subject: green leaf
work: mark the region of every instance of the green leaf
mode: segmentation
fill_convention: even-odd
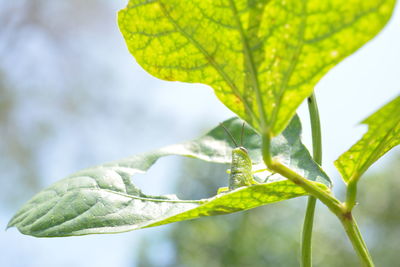
[[[399,96],[387,104],[362,122],[364,124],[368,124],[368,131],[361,139],[346,152],[339,157],[335,162],[335,165],[341,174],[346,183],[352,180],[358,180],[363,173],[375,162],[393,147],[400,144],[400,96]]]
[[[151,152],[90,168],[80,171],[56,183],[35,196],[19,210],[9,223],[8,227],[15,226],[24,234],[42,237],[81,235],[100,233],[114,233],[127,231],[205,216],[224,214],[250,209],[259,206],[308,194],[302,188],[278,175],[273,175],[266,184],[245,187],[207,199],[197,200],[182,200],[174,195],[160,196],[153,196],[142,193],[131,181],[132,174],[145,172],[161,157],[172,155],[180,155],[216,163],[230,163],[232,150],[234,145],[222,128],[218,126],[200,138],[180,144],[173,145]],[[296,115],[287,129],[272,141],[273,154],[292,168],[303,174],[310,179],[320,181],[326,184],[316,183],[322,188],[328,190],[329,178],[312,159],[305,147],[300,141],[301,127],[299,119]],[[261,141],[259,136],[251,127],[246,127],[244,133],[244,144],[255,164],[262,163],[262,158],[260,149]],[[240,137],[242,125],[240,118],[232,118],[223,123],[229,129],[235,137]],[[228,181],[228,177],[219,177],[215,179],[224,179]]]
[[[278,135],[287,125],[302,101],[312,93],[313,88],[325,73],[376,35],[383,27],[391,15],[396,0],[376,0],[372,1],[358,0],[257,0],[193,0],[189,1],[173,0],[130,0],[128,6],[119,12],[118,23],[129,50],[134,56],[139,64],[152,75],[165,80],[207,84],[211,86],[221,101],[229,108],[260,132],[268,131],[272,136]]]

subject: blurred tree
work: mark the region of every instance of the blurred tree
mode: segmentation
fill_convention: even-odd
[[[130,154],[128,143],[133,135],[140,139],[140,135],[130,123],[146,120],[148,111],[139,99],[140,92],[124,95],[124,89],[130,81],[114,66],[123,64],[118,60],[127,55],[115,22],[115,13],[122,4],[101,0],[75,1],[20,0],[18,1],[0,1],[0,159],[0,202],[5,209],[14,210],[25,200],[48,184],[48,177],[53,177],[54,181],[74,170],[113,158],[110,154],[112,150],[122,152],[124,147]],[[138,79],[130,72],[131,80]],[[105,144],[104,140],[110,140],[110,145]],[[131,116],[139,112],[142,116]],[[126,57],[126,61],[131,62],[130,57]],[[111,157],[103,160],[104,155]]]
[[[400,154],[396,154],[388,165],[385,170],[367,175],[364,184],[365,189],[360,192],[359,205],[356,216],[363,217],[363,224],[368,227],[369,233],[369,238],[372,256],[376,259],[376,266],[399,266],[400,232],[400,205],[398,204],[400,199],[399,195],[400,189]]]
[[[174,257],[168,262],[162,264],[156,259],[158,254],[150,253],[157,250],[157,246],[162,241],[155,239],[144,239],[142,248],[139,253],[139,267],[170,267],[174,266],[185,267],[200,267],[247,266],[251,267],[264,266],[282,267],[293,266],[299,266],[299,241],[305,202],[294,200],[231,215],[206,218],[185,222],[173,224],[167,237],[170,241],[174,252]],[[357,215],[360,219],[361,228],[367,237],[367,241],[378,266],[397,266],[398,258],[400,212],[398,194],[400,187],[400,157],[396,157],[381,173],[366,174],[364,185],[365,189],[360,195],[359,200],[361,204],[357,209]],[[334,267],[345,266],[358,266],[358,259],[354,254],[336,218],[330,215],[328,211],[320,207],[317,214],[318,217],[314,239],[314,265]],[[189,199],[205,197],[215,194],[217,188],[227,182],[227,175],[221,166],[210,166],[202,162],[190,160],[183,165],[183,174],[178,183],[178,191],[184,192],[184,197]],[[225,177],[226,181],[222,181],[221,177]],[[191,179],[186,179],[190,175]]]
[[[170,116],[166,106],[160,107],[165,100],[160,91],[147,89],[159,86],[159,81],[144,72],[132,59],[116,24],[116,11],[126,5],[126,0],[109,1],[105,0],[74,0],[62,1],[30,0],[0,1],[0,205],[0,225],[3,230],[19,206],[40,190],[77,170],[151,149],[149,143],[155,148],[170,143],[171,136],[179,137],[183,127],[176,127],[176,123],[183,123]],[[110,262],[120,265],[129,255],[118,247],[129,247],[134,245],[123,236],[104,236],[94,241],[95,236],[81,239],[43,240],[28,238],[12,230],[0,232],[1,266],[110,266]],[[87,254],[86,249],[89,245],[95,253]],[[98,252],[108,250],[111,243],[114,250],[107,253]]]

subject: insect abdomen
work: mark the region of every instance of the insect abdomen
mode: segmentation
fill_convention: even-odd
[[[242,147],[239,147],[232,150],[232,161],[230,177],[229,184],[229,189],[232,190],[243,186],[247,186],[252,185],[253,178],[252,173],[252,163],[246,149]]]

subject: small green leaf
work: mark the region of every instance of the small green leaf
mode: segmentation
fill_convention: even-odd
[[[274,176],[265,184],[242,188],[207,199],[199,200],[180,200],[175,195],[161,196],[152,196],[142,193],[131,181],[132,174],[145,172],[161,157],[172,155],[180,155],[216,163],[230,163],[232,150],[235,146],[220,126],[218,126],[200,138],[180,144],[170,146],[151,152],[90,168],[80,171],[56,183],[35,196],[19,210],[9,223],[9,227],[16,226],[22,233],[40,237],[80,235],[99,233],[114,233],[127,231],[205,216],[230,213],[296,197],[306,195],[303,189],[280,176]],[[316,183],[327,190],[330,180],[313,160],[300,140],[301,126],[297,115],[286,130],[272,141],[273,154],[289,166],[312,180],[321,181],[327,185]],[[251,127],[246,127],[244,133],[244,144],[255,164],[262,163],[262,158],[260,149],[261,141],[259,136]],[[236,138],[240,136],[242,126],[241,119],[233,118],[223,122]],[[216,177],[216,179],[225,179],[228,183],[228,177]]]
[[[362,122],[363,123],[368,125],[368,132],[354,145],[346,152],[339,157],[335,162],[335,165],[341,174],[346,183],[352,180],[358,180],[363,173],[375,162],[393,147],[400,144],[400,96],[399,96],[387,104]]]
[[[152,75],[165,80],[209,84],[223,103],[260,132],[269,131],[273,137],[285,129],[300,103],[312,93],[313,88],[325,73],[376,35],[383,27],[391,15],[396,0],[323,0],[193,0],[189,1],[175,0],[130,0],[128,6],[119,12],[118,23],[130,51],[140,65]]]

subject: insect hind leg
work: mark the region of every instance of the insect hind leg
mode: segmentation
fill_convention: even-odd
[[[230,191],[229,188],[230,187],[220,187],[219,189],[218,187],[217,194],[224,193]]]

